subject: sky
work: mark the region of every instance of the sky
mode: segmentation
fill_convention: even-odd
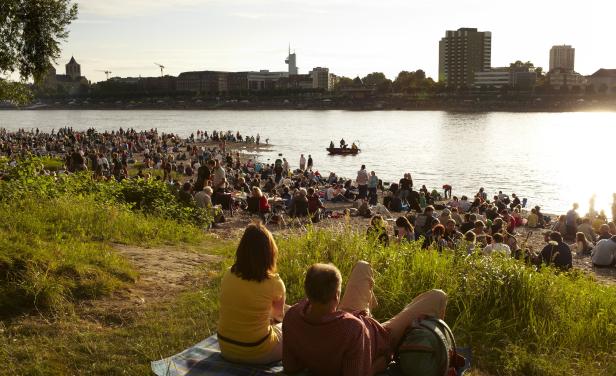
[[[285,60],[289,43],[297,55],[297,64],[301,73],[306,73],[316,66],[328,67],[332,73],[349,77],[364,76],[371,72],[383,72],[393,80],[400,71],[423,69],[431,77],[438,77],[438,43],[447,31],[469,26],[492,32],[492,66],[505,66],[516,60],[531,61],[537,66],[549,67],[549,47],[558,44],[569,44],[576,48],[576,71],[588,76],[600,68],[616,68],[616,50],[613,37],[613,16],[616,5],[607,0],[565,1],[560,2],[521,0],[510,2],[501,1],[453,0],[428,1],[422,0],[310,0],[82,0],[77,2],[79,6],[79,17],[70,27],[70,35],[62,45],[61,57],[55,63],[59,74],[64,73],[64,65],[73,56],[81,64],[82,74],[93,82],[106,79],[103,70],[110,70],[113,76],[155,76],[161,74],[156,62],[166,66],[165,74],[177,75],[181,72],[193,70],[216,70],[237,71],[254,70],[287,71]]]

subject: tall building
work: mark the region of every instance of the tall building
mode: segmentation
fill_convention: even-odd
[[[65,65],[66,75],[67,76],[74,80],[77,80],[81,75],[80,64],[78,64],[74,58],[75,57],[71,57],[70,61]]]
[[[317,89],[323,89],[327,91],[331,90],[330,83],[330,76],[328,68],[316,67],[309,73],[312,78],[312,88]]]
[[[439,44],[439,81],[444,82],[449,86],[456,87],[468,87],[473,84],[476,72],[486,71],[491,68],[491,32],[480,32],[475,28],[461,28],[456,31],[446,31],[446,36],[442,38]]]
[[[288,56],[285,60],[285,62],[288,66],[288,74],[291,75],[296,75],[298,74],[298,70],[296,60],[296,56],[295,52],[291,53],[290,44],[289,47]]]
[[[550,51],[549,70],[552,71],[556,69],[560,69],[566,71],[574,71],[575,50],[572,46],[568,45],[561,45],[557,46],[553,46]]]

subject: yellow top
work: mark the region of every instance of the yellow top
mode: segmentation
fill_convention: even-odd
[[[530,227],[537,227],[538,223],[538,218],[537,214],[533,213],[530,213],[527,219],[527,225]]]
[[[250,362],[259,359],[270,352],[275,345],[281,341],[277,331],[270,330],[270,319],[272,315],[273,302],[279,300],[285,296],[285,287],[283,282],[277,274],[261,282],[243,280],[227,269],[221,283],[218,332],[223,336],[232,340],[247,343],[253,343],[260,340],[270,333],[269,338],[257,346],[250,347],[237,345],[219,340],[222,356],[229,360],[243,362]]]

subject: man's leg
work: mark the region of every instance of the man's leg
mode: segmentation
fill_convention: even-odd
[[[377,302],[372,290],[374,284],[372,268],[371,268],[370,264],[364,261],[358,261],[355,265],[348,280],[344,294],[339,305],[339,309],[349,312],[358,311],[366,311],[370,316],[370,309],[376,307]]]
[[[392,348],[396,348],[412,323],[421,316],[429,316],[444,319],[447,302],[447,294],[441,290],[435,289],[423,293],[414,298],[412,302],[405,307],[401,312],[382,325],[389,331]]]

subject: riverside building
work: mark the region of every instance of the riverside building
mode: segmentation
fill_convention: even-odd
[[[491,45],[492,43],[491,32],[486,31],[482,33],[475,28],[461,28],[455,31],[447,31],[445,37],[440,40],[439,45],[439,81],[444,82],[449,86],[458,88],[469,87],[474,83],[476,72],[488,71],[491,67]]]
[[[551,72],[552,71],[558,69],[565,71],[574,71],[575,54],[575,50],[572,46],[568,45],[559,45],[557,46],[553,46],[550,50],[549,68]]]

